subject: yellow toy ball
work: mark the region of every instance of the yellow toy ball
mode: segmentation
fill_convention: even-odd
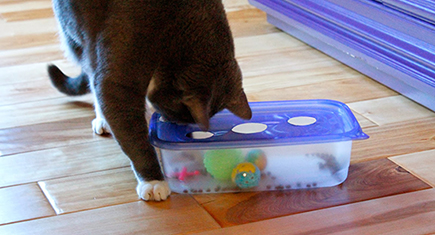
[[[232,180],[238,187],[243,188],[250,188],[258,186],[259,182],[261,176],[260,171],[257,166],[252,163],[248,162],[244,162],[239,164],[234,168],[231,176]]]

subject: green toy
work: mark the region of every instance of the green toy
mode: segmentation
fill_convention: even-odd
[[[204,165],[208,173],[216,179],[220,180],[225,181],[231,180],[232,171],[238,164],[244,161],[244,157],[240,149],[219,149],[215,150],[209,150],[204,153]]]

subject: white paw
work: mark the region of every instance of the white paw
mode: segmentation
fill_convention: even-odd
[[[92,122],[92,128],[94,132],[95,133],[99,135],[110,133],[110,129],[108,124],[107,123],[105,119],[101,118],[95,118]]]
[[[140,198],[146,201],[162,201],[167,199],[171,193],[171,191],[167,182],[165,181],[160,181],[154,180],[156,181],[143,181],[138,184],[136,190]]]

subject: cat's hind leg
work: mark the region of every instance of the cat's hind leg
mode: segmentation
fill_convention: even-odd
[[[94,98],[94,105],[96,117],[92,122],[92,128],[95,134],[102,135],[111,133],[110,128],[105,118],[104,117],[102,110],[95,92],[92,84],[91,88],[92,87]]]

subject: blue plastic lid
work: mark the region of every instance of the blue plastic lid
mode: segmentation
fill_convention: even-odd
[[[154,113],[150,122],[150,140],[153,145],[162,149],[181,150],[188,150],[226,148],[252,148],[272,146],[305,144],[367,139],[369,136],[362,132],[360,125],[351,111],[344,103],[330,100],[297,100],[295,101],[251,102],[250,105],[253,115],[251,120],[244,120],[225,110],[218,113],[210,119],[210,129],[206,132],[202,132],[198,125],[194,124],[180,125],[162,120],[160,114]]]

